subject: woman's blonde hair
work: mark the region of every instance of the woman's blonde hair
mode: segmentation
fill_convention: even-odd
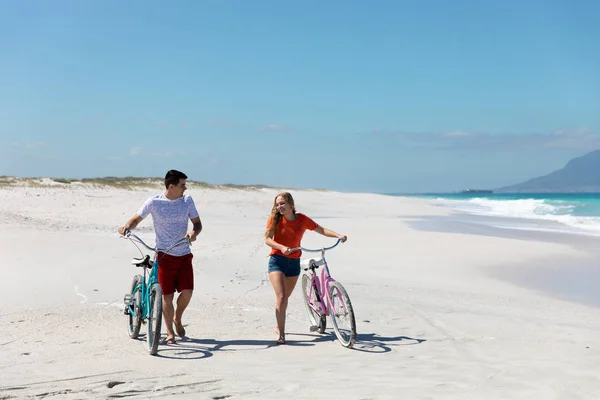
[[[282,197],[292,208],[294,215],[296,212],[293,196],[288,192],[281,192],[274,198],[274,202],[270,216],[269,221],[267,228],[265,232],[265,238],[272,237],[278,225],[281,220],[282,216],[277,210],[277,198]]]

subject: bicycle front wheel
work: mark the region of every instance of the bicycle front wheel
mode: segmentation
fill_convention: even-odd
[[[149,296],[149,312],[147,338],[147,345],[149,353],[152,355],[156,354],[158,347],[161,335],[162,311],[162,287],[157,283],[152,285]]]
[[[352,305],[349,297],[344,287],[338,282],[332,282],[329,286],[329,293],[331,301],[330,308],[330,316],[332,320],[334,330],[337,337],[341,344],[345,347],[350,348],[354,345],[356,336],[356,327],[355,318]]]
[[[303,274],[302,279],[302,289],[304,301],[307,311],[311,325],[312,326],[316,326],[316,330],[321,334],[325,332],[326,326],[326,315],[320,315],[313,307],[317,306],[320,304],[317,298],[316,293],[314,287],[309,299],[310,287],[311,283],[312,285],[312,280],[310,276],[306,274]]]
[[[126,314],[128,314],[128,331],[130,338],[135,339],[139,336],[141,325],[141,316],[142,312],[141,303],[142,292],[141,294],[142,276],[137,274],[132,280],[131,287],[129,292],[130,296],[130,303],[125,304],[126,310]]]

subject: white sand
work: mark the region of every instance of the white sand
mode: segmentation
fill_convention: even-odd
[[[190,340],[159,348],[158,356],[147,355],[144,341],[129,339],[121,304],[136,269],[128,261],[139,253],[129,241],[118,238],[117,230],[155,190],[129,191],[77,185],[0,188],[0,238],[2,290],[0,294],[0,399],[24,398],[101,399],[112,397],[142,398],[241,399],[600,399],[600,309],[557,299],[495,278],[489,271],[522,264],[524,268],[543,268],[547,260],[565,260],[565,264],[588,261],[589,255],[567,245],[462,234],[422,232],[409,228],[408,218],[445,213],[421,200],[370,195],[294,190],[297,207],[322,225],[348,235],[349,241],[328,254],[332,275],[348,289],[357,316],[358,338],[354,351],[341,347],[330,329],[323,335],[309,332],[299,284],[290,301],[286,346],[274,346],[274,295],[266,274],[268,248],[264,245],[262,235],[275,190],[218,190],[190,188],[205,227],[193,248],[197,290],[183,320]],[[328,245],[334,241],[308,231],[304,246]],[[136,232],[149,242],[154,241],[150,218]],[[109,389],[108,382],[121,382]]]

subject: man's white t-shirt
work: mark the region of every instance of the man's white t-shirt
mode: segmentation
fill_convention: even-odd
[[[193,200],[190,196],[186,195],[174,200],[170,200],[162,194],[158,194],[148,199],[142,206],[137,213],[142,219],[152,214],[153,223],[156,236],[156,247],[163,251],[167,249],[186,235],[188,227],[188,221],[199,216]],[[175,256],[182,256],[191,253],[189,244],[185,243],[170,250],[169,254]]]

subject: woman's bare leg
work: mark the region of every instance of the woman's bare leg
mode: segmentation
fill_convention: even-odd
[[[276,297],[276,312],[277,330],[279,334],[279,338],[278,343],[284,343],[285,339],[285,327],[286,313],[288,304],[288,300],[295,286],[299,276],[293,277],[287,277],[281,272],[275,271],[270,273],[269,274],[269,278],[274,289]]]

